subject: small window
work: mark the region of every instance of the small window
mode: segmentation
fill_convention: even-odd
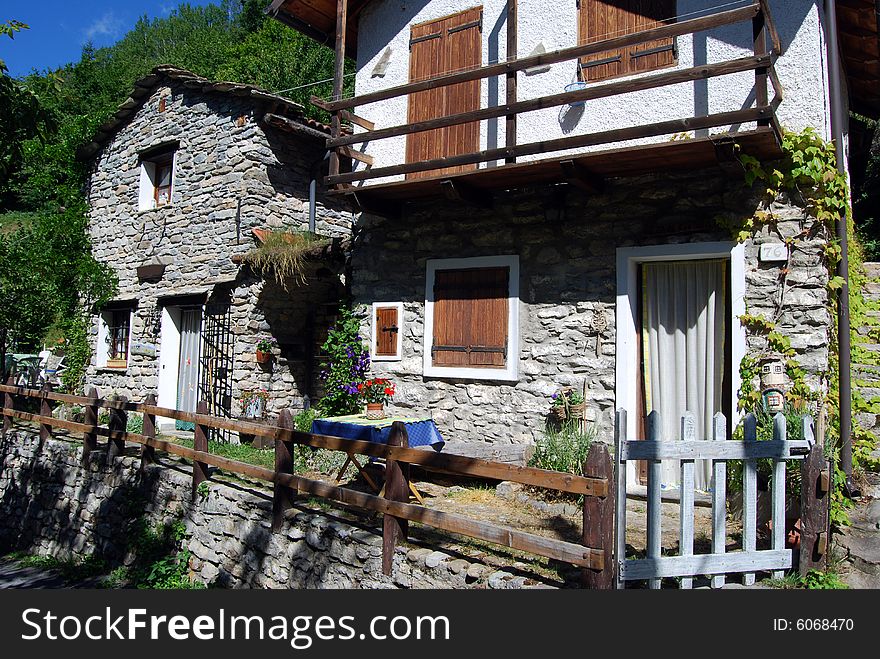
[[[139,200],[139,210],[146,210],[171,204],[173,191],[175,168],[175,150],[165,150],[160,153],[141,157],[140,195]]]
[[[579,19],[579,43],[585,44],[646,30],[675,21],[676,0],[580,0]],[[676,61],[675,42],[672,38],[640,43],[620,49],[606,51],[586,56],[580,60],[580,80],[595,81],[642,72],[650,71],[674,65]]]
[[[429,261],[426,297],[426,333],[424,363],[425,375],[511,381],[517,379],[518,349],[518,256],[503,256],[435,261]]]
[[[99,318],[99,324],[98,343],[96,352],[97,366],[107,368],[126,368],[128,363],[131,328],[132,309],[128,307],[117,307],[101,311]]]
[[[372,361],[399,361],[402,357],[402,345],[403,303],[398,302],[394,303],[373,303],[372,330]]]

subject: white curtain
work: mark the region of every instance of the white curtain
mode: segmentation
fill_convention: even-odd
[[[643,335],[645,358],[646,410],[661,412],[661,439],[681,439],[681,415],[688,410],[695,415],[697,439],[712,439],[712,416],[722,409],[722,386],[724,370],[725,304],[725,275],[726,261],[720,260],[684,261],[648,263],[643,264]],[[680,467],[676,460],[664,460],[661,467],[662,481],[665,486],[675,486],[679,483]],[[697,461],[695,468],[695,488],[707,491],[711,481],[711,464],[707,461]]]

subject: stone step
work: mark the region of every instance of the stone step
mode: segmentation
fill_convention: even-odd
[[[880,380],[880,365],[866,364],[860,364],[856,363],[851,366],[851,371],[854,379],[875,380]]]
[[[863,265],[866,273],[869,278],[880,278],[880,262],[865,262]]]
[[[876,300],[880,299],[880,282],[870,281],[863,286],[862,295],[867,299]]]

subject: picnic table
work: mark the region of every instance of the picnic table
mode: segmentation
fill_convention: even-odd
[[[396,416],[378,420],[369,419],[363,414],[341,416],[314,419],[311,429],[312,434],[326,435],[387,445],[393,423],[399,421],[406,426],[409,447],[430,447],[437,451],[441,451],[445,443],[433,420],[429,418],[419,418]],[[348,453],[347,459],[337,475],[338,483],[349,464],[353,464],[374,490],[381,493],[376,484],[352,453]],[[418,500],[423,503],[422,496],[410,482],[410,489]]]

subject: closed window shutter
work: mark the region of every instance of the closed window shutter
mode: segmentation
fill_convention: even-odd
[[[509,268],[503,267],[436,271],[434,286],[434,311],[432,360],[433,366],[452,366],[502,368],[507,364]]]
[[[398,311],[396,307],[378,307],[376,310],[376,355],[384,357],[393,357],[397,355],[397,341],[399,329],[398,315]]]
[[[590,43],[645,30],[674,21],[676,8],[674,0],[580,0],[579,25],[579,43]],[[589,81],[596,81],[628,74],[658,69],[675,63],[674,39],[670,38],[641,43],[622,49],[605,51],[584,57],[581,61],[581,79]]]
[[[410,52],[410,81],[415,82],[451,72],[475,68],[481,65],[481,37],[482,7],[477,7],[449,17],[411,27]],[[434,88],[412,94],[409,98],[408,121],[413,123],[480,109],[480,80],[475,80],[454,85]],[[479,121],[407,135],[406,162],[417,162],[478,151],[479,144]],[[421,178],[442,173],[451,173],[473,169],[477,165],[468,165],[427,172],[408,173],[406,178]]]

